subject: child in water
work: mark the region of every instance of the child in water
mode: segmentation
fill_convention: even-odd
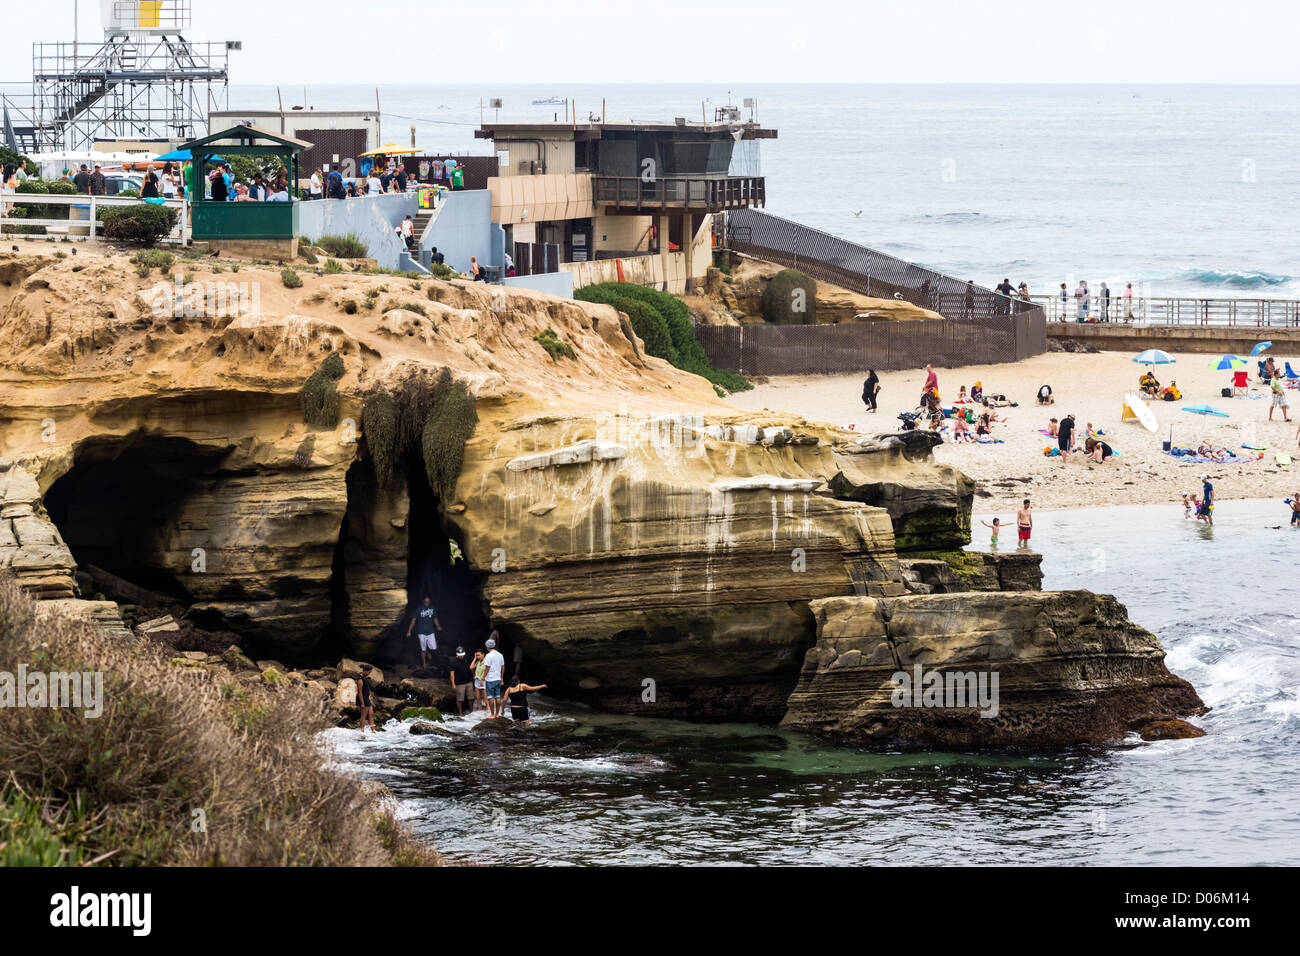
[[[994,517],[991,523],[981,520],[981,524],[991,529],[990,544],[992,549],[996,549],[998,542],[998,538],[1001,525],[999,517]]]
[[[1184,507],[1184,518],[1189,519],[1192,515],[1193,502],[1188,493],[1182,493],[1182,500]]]

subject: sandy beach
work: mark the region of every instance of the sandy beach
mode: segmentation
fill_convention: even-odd
[[[1270,423],[1268,388],[1254,382],[1246,398],[1223,398],[1219,390],[1230,383],[1230,373],[1209,370],[1213,355],[1176,354],[1177,363],[1155,369],[1162,386],[1176,380],[1185,397],[1177,403],[1151,402],[1159,426],[1153,435],[1138,423],[1121,423],[1122,395],[1135,391],[1142,370],[1127,353],[1047,353],[1019,363],[937,370],[941,398],[946,405],[956,398],[959,388],[981,381],[986,395],[1003,393],[1019,407],[996,409],[1005,420],[993,425],[993,437],[1002,444],[943,444],[935,450],[936,460],[958,467],[977,481],[975,511],[1009,517],[1025,496],[1041,509],[1180,501],[1181,492],[1199,491],[1201,475],[1210,474],[1218,499],[1285,497],[1300,489],[1300,464],[1277,465],[1276,452],[1300,456],[1297,440],[1300,392],[1289,390],[1291,424],[1283,422],[1280,408]],[[898,430],[897,413],[915,408],[926,375],[924,369],[881,373],[880,411],[868,413],[860,399],[864,376],[774,377],[728,399],[735,407],[790,412],[866,434]],[[1042,454],[1055,440],[1042,433],[1051,417],[1061,418],[1073,412],[1081,436],[1088,421],[1103,432],[1105,441],[1121,453],[1104,464],[1091,463],[1078,453],[1067,462]],[[1264,459],[1238,464],[1200,464],[1181,462],[1161,451],[1173,427],[1173,445],[1208,442],[1240,452],[1242,443],[1265,446]],[[1183,405],[1208,404],[1228,413],[1230,418],[1207,417],[1181,411]],[[1046,407],[1035,405],[1036,392],[1043,383],[1051,384],[1057,403]],[[1285,508],[1279,502],[1279,520],[1286,522]]]

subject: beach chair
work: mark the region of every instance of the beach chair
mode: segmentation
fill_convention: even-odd
[[[1244,370],[1236,370],[1233,375],[1233,385],[1232,387],[1234,396],[1239,395],[1244,395],[1248,393],[1249,385],[1248,373]]]
[[[1297,375],[1291,368],[1289,361],[1285,363],[1285,377],[1291,380],[1300,379],[1300,375]]]

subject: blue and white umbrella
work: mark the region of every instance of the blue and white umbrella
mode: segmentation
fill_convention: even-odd
[[[1171,364],[1176,362],[1176,359],[1168,353],[1158,349],[1149,349],[1142,352],[1132,360],[1136,363],[1154,365]]]
[[[1254,346],[1249,354],[1252,356],[1258,355],[1272,347],[1272,341],[1263,341],[1258,343]]]
[[[1201,405],[1191,405],[1183,407],[1183,411],[1203,416],[1213,416],[1227,418],[1231,416],[1227,413],[1207,404]]]

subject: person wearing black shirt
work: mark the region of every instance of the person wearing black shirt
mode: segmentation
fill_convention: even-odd
[[[864,383],[862,399],[872,413],[877,411],[877,396],[880,389],[880,383],[875,369],[869,369],[869,375]]]
[[[73,181],[75,187],[78,193],[83,194],[89,194],[90,188],[90,174],[86,164],[82,164],[78,173],[74,176]]]
[[[449,667],[449,678],[455,699],[458,716],[464,716],[464,705],[469,704],[472,713],[475,705],[473,678],[473,667],[463,647],[457,647]]]
[[[372,668],[370,664],[361,664],[361,675],[357,683],[357,691],[361,714],[360,719],[360,729],[363,733],[368,725],[371,731],[375,733],[373,702],[373,687],[370,676]]]
[[[436,632],[441,630],[441,625],[436,610],[431,602],[431,597],[426,594],[423,599],[423,604],[414,612],[407,634],[408,638],[418,629],[418,641],[421,654],[422,666],[427,669],[429,665],[428,659],[430,654],[435,654],[437,647]]]
[[[1068,456],[1072,445],[1072,438],[1075,427],[1075,422],[1072,415],[1066,415],[1059,424],[1058,431],[1058,445],[1063,462],[1068,460]]]

